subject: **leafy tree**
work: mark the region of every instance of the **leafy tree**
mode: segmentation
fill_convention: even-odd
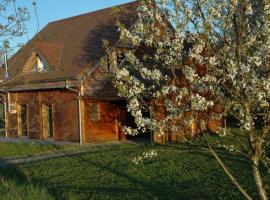
[[[211,152],[234,184],[247,199],[252,199],[245,190],[237,181],[215,151],[205,134],[208,118],[221,119],[230,114],[236,118],[239,125],[248,142],[244,142],[235,137],[235,141],[238,145],[226,147],[243,155],[250,161],[254,178],[260,198],[264,200],[268,199],[260,169],[261,163],[269,169],[269,156],[266,151],[269,144],[270,116],[270,67],[269,63],[270,57],[270,0],[158,0],[160,1],[142,0],[138,12],[138,18],[132,29],[128,29],[119,22],[118,26],[121,33],[120,44],[131,47],[125,53],[126,59],[116,67],[113,79],[120,95],[126,99],[128,103],[127,108],[135,118],[137,129],[126,127],[126,133],[131,134],[137,134],[149,129],[162,135],[167,134],[179,134],[187,138],[182,131],[191,123],[195,124],[200,131]],[[154,110],[154,115],[147,117],[143,113]],[[218,134],[231,134],[221,127]],[[218,106],[222,106],[222,110],[210,113]],[[158,111],[163,109],[161,115]]]

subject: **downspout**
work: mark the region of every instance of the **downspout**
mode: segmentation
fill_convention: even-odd
[[[6,98],[7,96],[7,102],[5,99],[5,95],[0,95],[3,97],[4,103],[4,114],[5,130],[5,137],[8,138],[8,130],[7,123],[8,125],[7,120],[8,120],[7,117],[7,113],[10,112],[10,93],[6,91],[2,90],[0,90],[0,92],[6,93],[7,94]]]
[[[78,95],[78,107],[79,121],[79,131],[80,145],[81,146],[83,145],[83,141],[82,137],[83,139],[82,132],[82,120],[81,105],[81,101],[82,95],[81,97],[81,92],[79,92]]]
[[[8,138],[8,132],[7,127],[8,129],[7,124],[7,103],[8,102],[4,101],[4,111],[5,125],[5,137]]]
[[[11,108],[10,110],[11,106],[10,108],[10,93],[6,91],[2,90],[0,90],[0,92],[6,93],[7,95],[7,101],[5,101],[5,95],[0,95],[3,97],[4,103],[4,112],[5,128],[5,137],[8,138],[8,134],[7,119],[8,121],[7,117],[7,113],[10,112]]]
[[[12,111],[11,110],[10,96],[10,94],[11,93],[7,92],[7,102],[8,112]]]
[[[81,104],[81,99],[83,96],[83,87],[84,86],[80,85],[80,89],[79,91],[75,89],[70,87],[68,84],[69,83],[66,83],[65,88],[69,90],[78,94],[78,107],[79,123],[79,138],[80,146],[84,145],[83,144],[83,140],[82,127],[82,119]]]
[[[4,116],[5,130],[5,137],[8,138],[8,132],[7,127],[8,129],[7,124],[7,115],[8,109],[7,102],[5,98],[5,95],[0,94],[2,96],[4,103],[3,102],[4,108]],[[0,91],[1,92],[8,93],[8,92],[1,90]]]
[[[10,108],[10,93],[8,92],[2,91],[6,93],[7,93],[7,101],[8,102],[4,101],[4,110],[5,126],[5,137],[8,138],[7,121],[8,120],[7,117],[7,112],[10,112],[11,108],[10,110],[11,106]],[[8,64],[7,53],[4,53],[4,68],[5,66],[4,80],[8,78],[9,77],[8,70]]]
[[[4,80],[8,78],[9,77],[8,70],[8,66],[7,53],[4,53],[4,63],[5,69]]]

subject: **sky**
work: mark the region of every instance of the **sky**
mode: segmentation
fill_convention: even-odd
[[[104,8],[122,4],[134,1],[132,0],[36,0],[37,4],[37,12],[39,24],[39,31],[50,22],[70,17],[97,10]],[[32,4],[32,0],[17,0],[17,6],[25,6],[29,9],[31,17],[30,21],[27,23],[28,31],[28,37],[26,36],[19,38],[11,42],[11,46],[16,46],[19,42],[24,44],[36,34],[38,26],[35,16],[34,11]],[[13,50],[16,51],[17,49]]]

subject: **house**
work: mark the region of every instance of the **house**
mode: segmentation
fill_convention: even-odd
[[[123,125],[134,125],[134,120],[126,110],[126,102],[118,96],[116,90],[106,74],[110,71],[109,61],[106,65],[101,60],[113,59],[117,62],[122,59],[122,52],[126,48],[118,44],[119,35],[116,24],[116,18],[130,28],[136,19],[136,10],[138,2],[134,2],[81,15],[57,21],[50,23],[13,56],[8,60],[7,71],[3,66],[1,72],[2,80],[0,87],[2,100],[5,108],[5,116],[6,136],[17,138],[25,137],[34,139],[79,142],[81,144],[99,141],[126,140],[127,138],[123,130]],[[158,133],[154,133],[154,142],[165,142],[169,140],[177,141],[179,135],[158,137]],[[102,44],[106,38],[112,47],[112,54],[108,57]],[[197,130],[194,123],[191,127],[186,128],[193,136]],[[163,108],[156,105],[154,109],[155,114],[162,112]],[[220,123],[213,122],[210,126],[215,126]]]
[[[0,86],[5,107],[6,129],[6,137],[24,137],[38,139],[52,139],[58,141],[70,141],[84,143],[108,140],[125,140],[126,136],[122,130],[122,125],[126,123],[127,115],[125,108],[125,101],[118,96],[116,90],[105,74],[109,71],[108,66],[104,66],[100,64],[100,59],[106,55],[103,46],[103,39],[108,39],[114,48],[114,52],[118,53],[118,49],[116,45],[119,36],[116,25],[115,15],[118,15],[120,20],[129,27],[136,16],[137,1],[130,3],[77,16],[50,23],[13,56],[8,61],[8,67],[7,72],[2,68],[2,81]]]

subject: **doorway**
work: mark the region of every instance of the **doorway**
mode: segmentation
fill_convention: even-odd
[[[27,112],[27,106],[25,105],[21,105],[21,117],[22,127],[21,125],[22,129],[22,136],[23,136],[27,137],[28,135],[28,127]]]
[[[42,129],[43,127],[43,138],[53,138],[54,133],[53,132],[53,109],[52,105],[42,105],[42,113],[43,125]]]
[[[28,137],[28,114],[27,105],[18,105],[18,127],[19,135],[24,137]]]

